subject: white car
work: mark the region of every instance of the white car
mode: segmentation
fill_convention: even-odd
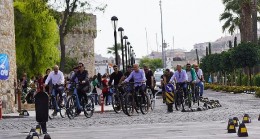
[[[161,89],[161,82],[162,78],[161,77],[163,74],[163,69],[157,69],[154,73],[155,82],[156,82],[155,86],[155,90],[157,91]]]

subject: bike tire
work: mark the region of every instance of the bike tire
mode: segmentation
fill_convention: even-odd
[[[174,101],[175,99],[174,103],[175,105],[175,109],[178,111],[180,109],[181,103],[179,99],[179,94],[176,93],[174,96]]]
[[[49,116],[48,116],[50,120],[54,119],[54,116],[51,114],[54,113],[54,109],[55,111],[53,104],[52,103],[52,99],[53,98],[49,99]]]
[[[144,94],[142,96],[141,94],[140,103],[139,107],[140,105],[140,110],[143,115],[147,114],[149,111],[149,100],[148,95]]]
[[[75,117],[76,109],[75,105],[75,101],[72,95],[70,98],[69,96],[69,98],[66,105],[66,113],[69,119],[74,119]]]
[[[93,116],[94,110],[94,100],[92,96],[87,96],[86,100],[85,98],[81,98],[84,100],[82,100],[83,104],[83,109],[85,117],[90,118]]]
[[[120,113],[122,109],[121,110],[122,106],[121,108],[121,103],[119,95],[115,93],[113,93],[112,96],[112,105],[113,109],[116,113]]]
[[[132,94],[131,95],[130,93],[126,95],[125,98],[125,107],[126,113],[128,116],[132,116],[134,113],[134,108],[135,110],[134,106],[135,108],[134,99],[134,98]]]
[[[67,97],[65,96],[62,97],[63,101],[62,99],[62,103],[63,104],[59,105],[60,109],[60,116],[63,118],[65,118],[67,114],[66,115],[66,111]]]

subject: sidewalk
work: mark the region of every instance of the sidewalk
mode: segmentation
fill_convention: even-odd
[[[20,116],[18,112],[15,113],[3,114],[3,119],[10,118],[24,118],[31,117],[35,117],[35,111],[28,111],[29,115],[30,116]],[[107,105],[109,106],[104,106],[104,112],[109,112],[114,111],[112,105]],[[97,113],[101,112],[101,106],[99,105],[95,105],[94,107],[94,109],[95,107],[94,112]]]

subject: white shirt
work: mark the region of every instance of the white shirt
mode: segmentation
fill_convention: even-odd
[[[195,70],[196,73],[196,76],[195,77],[196,77],[196,82],[198,83],[198,82],[200,82],[201,80],[200,80],[203,75],[203,73],[201,69],[198,69],[198,71]],[[200,77],[198,78],[198,77]],[[199,79],[200,78],[200,79]]]
[[[188,82],[191,82],[192,80],[192,78],[191,71],[186,71],[188,78]]]
[[[64,84],[64,77],[63,73],[59,70],[57,74],[56,75],[54,71],[51,71],[47,78],[45,82],[45,85],[47,85],[51,79],[53,85],[55,85],[59,84],[57,85]]]

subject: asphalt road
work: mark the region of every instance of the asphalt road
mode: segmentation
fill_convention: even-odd
[[[185,112],[175,111],[172,113],[167,113],[165,104],[163,104],[161,100],[157,100],[155,110],[146,115],[139,114],[129,117],[123,114],[116,114],[113,112],[109,112],[101,114],[99,113],[94,113],[93,117],[88,119],[83,116],[78,117],[73,120],[69,120],[68,118],[62,119],[60,118],[52,120],[48,122],[48,132],[53,139],[98,139],[102,138],[109,139],[113,139],[152,138],[188,138],[195,139],[238,138],[237,134],[233,133],[227,133],[227,124],[228,118],[236,116],[241,120],[245,113],[249,114],[253,122],[246,125],[248,129],[249,139],[260,139],[260,123],[257,119],[260,113],[260,99],[250,94],[231,94],[209,91],[205,91],[204,96],[210,99],[218,99],[222,105],[222,107],[198,112]],[[0,121],[0,139],[20,139],[25,138],[31,128],[36,125],[34,116],[29,118],[5,119]],[[39,137],[43,139],[43,136]]]

